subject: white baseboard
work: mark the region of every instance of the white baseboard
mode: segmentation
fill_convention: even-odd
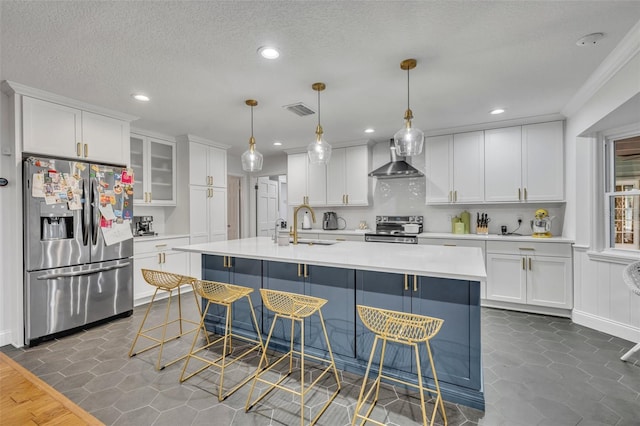
[[[605,318],[599,317],[590,313],[585,312],[574,309],[572,315],[572,320],[577,324],[585,326],[611,335],[622,339],[637,343],[640,342],[640,329],[629,325]]]
[[[7,345],[12,344],[12,334],[10,330],[0,330],[0,346],[3,346]]]

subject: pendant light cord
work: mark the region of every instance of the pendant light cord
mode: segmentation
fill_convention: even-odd
[[[253,106],[251,106],[251,136],[253,139],[253,132],[254,134],[253,127]]]
[[[410,109],[410,104],[409,100],[410,96],[410,91],[409,74],[409,67],[407,70],[407,109]]]
[[[320,126],[320,94],[320,90],[317,91],[318,95],[318,126]]]

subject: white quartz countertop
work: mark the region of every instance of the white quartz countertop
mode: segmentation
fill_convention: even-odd
[[[134,242],[151,241],[160,240],[164,240],[182,238],[189,238],[189,234],[157,234],[153,236],[134,236]]]
[[[206,254],[231,256],[244,258],[287,262],[395,273],[477,281],[486,281],[486,272],[481,249],[474,247],[457,247],[346,241],[329,245],[305,244],[279,246],[268,237],[257,237],[235,240],[223,241],[176,247],[174,250]]]

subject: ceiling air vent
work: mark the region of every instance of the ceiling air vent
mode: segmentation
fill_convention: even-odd
[[[289,111],[294,113],[299,116],[305,116],[315,114],[315,111],[301,102],[297,103],[283,106],[283,108],[287,109]]]

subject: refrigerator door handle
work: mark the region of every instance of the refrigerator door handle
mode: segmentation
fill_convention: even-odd
[[[83,245],[87,247],[88,243],[90,230],[89,231],[90,223],[90,208],[87,202],[88,198],[86,191],[86,183],[84,179],[81,184],[82,186],[82,197],[84,201],[83,206],[81,219],[82,235]]]
[[[92,226],[93,226],[92,235],[92,244],[96,246],[98,238],[98,233],[100,226],[99,219],[100,221],[100,212],[98,206],[100,202],[99,195],[97,188],[98,183],[96,178],[91,180],[91,191],[92,201],[91,203],[93,215]]]
[[[42,275],[37,277],[37,280],[46,280],[64,278],[69,277],[73,277],[87,275],[123,268],[131,264],[129,261],[124,263],[100,268],[74,272],[66,273],[58,273],[48,274]]]

